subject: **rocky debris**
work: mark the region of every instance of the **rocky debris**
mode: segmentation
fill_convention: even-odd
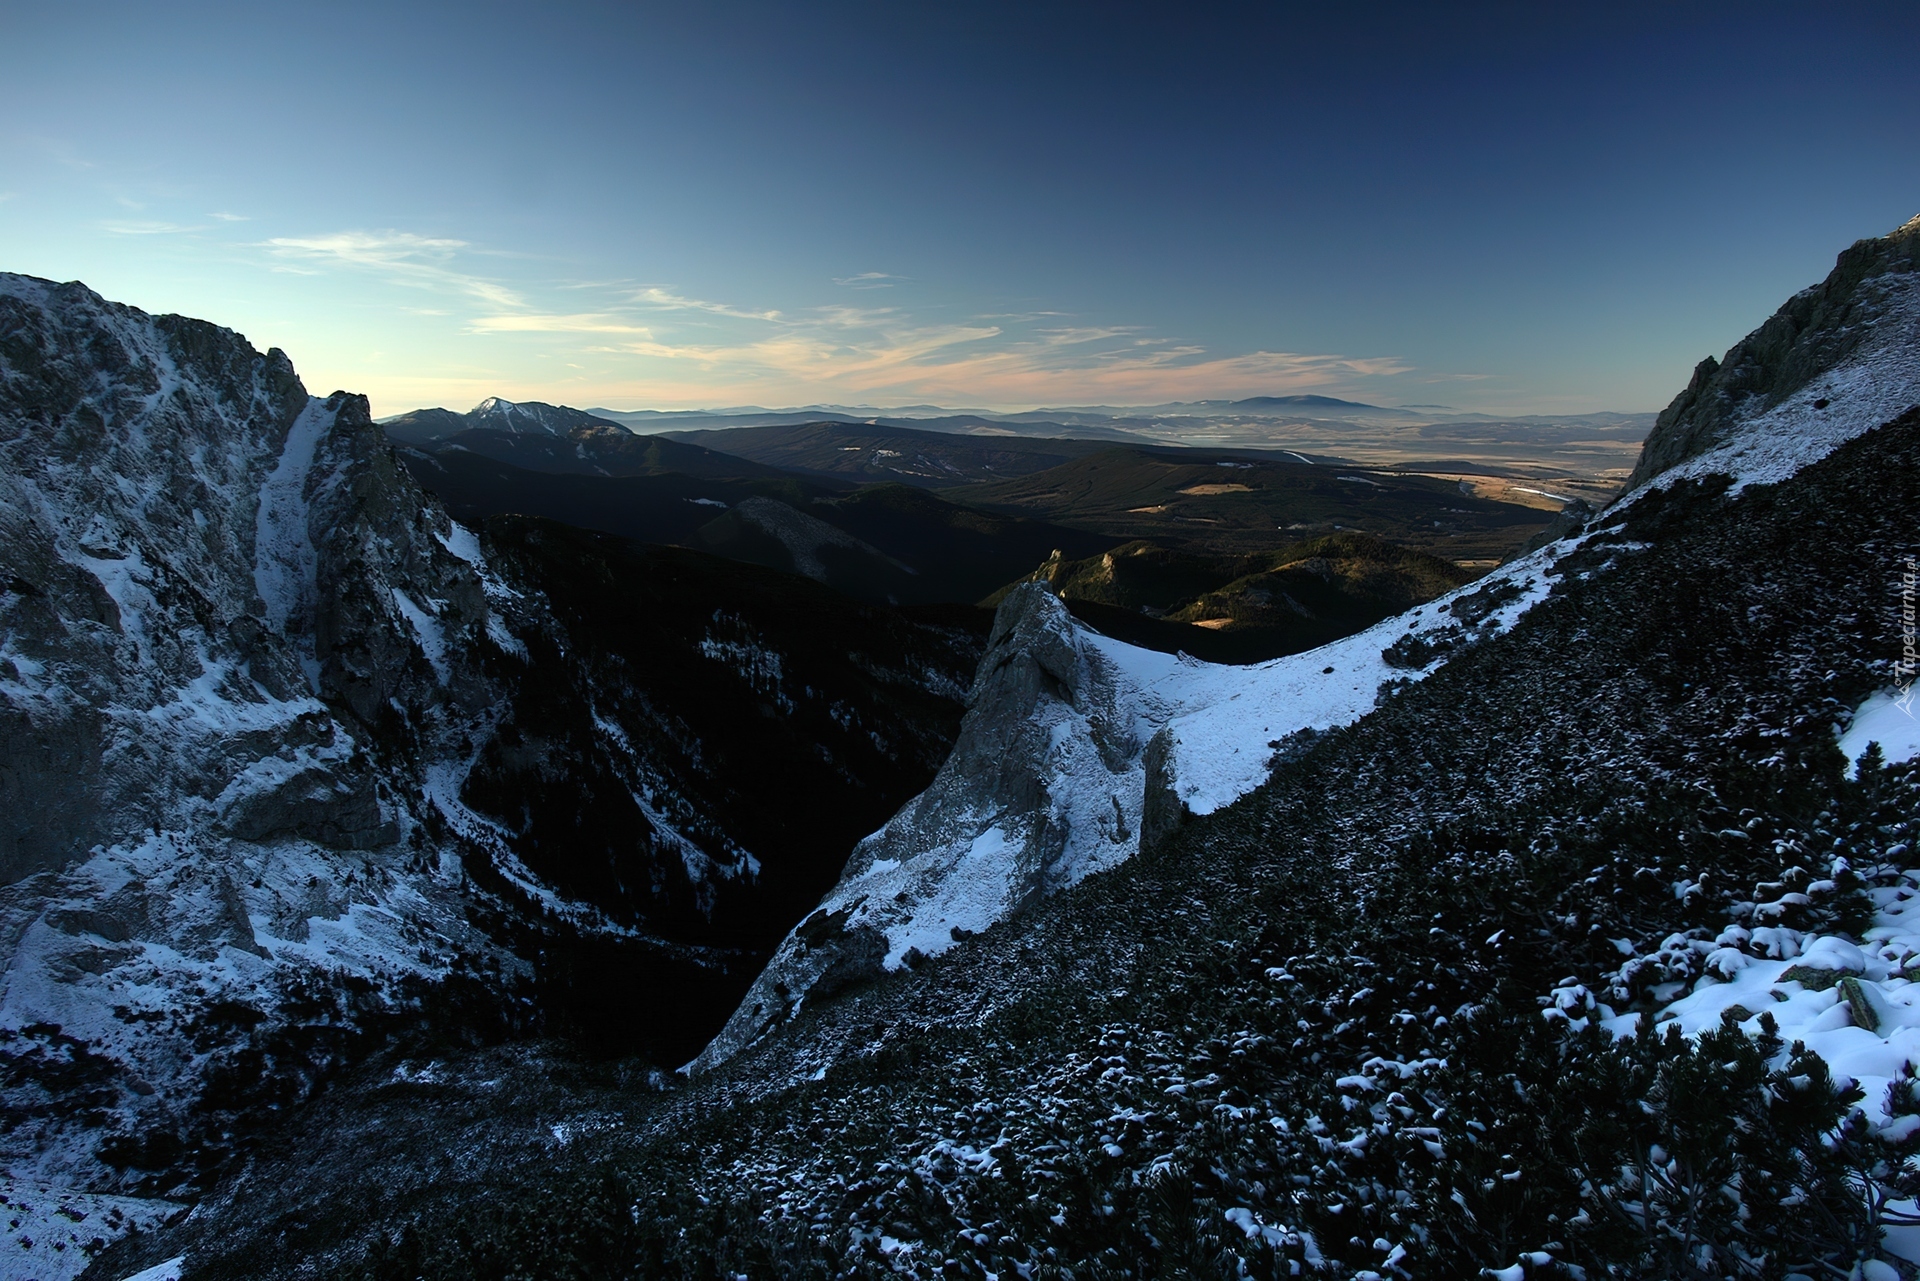
[[[1405,670],[1425,669],[1465,640],[1465,636],[1460,628],[1453,627],[1407,633],[1382,651],[1382,659],[1388,666]]]
[[[1497,610],[1515,600],[1520,595],[1520,589],[1512,580],[1496,580],[1470,592],[1465,592],[1438,606],[1436,613],[1448,614],[1462,626],[1478,626]]]

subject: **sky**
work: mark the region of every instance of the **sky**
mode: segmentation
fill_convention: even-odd
[[[378,415],[500,396],[621,409],[825,404],[1018,408],[1314,394],[1529,414],[1659,409],[1703,356],[1723,352],[1859,237],[1885,233],[1920,210],[1920,28],[1909,0],[1885,4],[1167,5],[1015,3],[385,4],[0,3],[0,269],[81,282],[120,302],[203,317],[288,351],[311,390],[367,392]]]

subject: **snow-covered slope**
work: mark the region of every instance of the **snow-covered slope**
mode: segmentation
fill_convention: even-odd
[[[1811,460],[1802,444],[1825,456],[1817,440],[1844,434],[1857,409],[1871,414],[1875,385],[1898,384],[1912,374],[1894,366],[1911,362],[1911,352],[1900,354],[1904,340],[1911,337],[1913,278],[1920,265],[1920,216],[1883,237],[1861,240],[1840,254],[1828,278],[1788,299],[1772,317],[1719,358],[1701,361],[1688,387],[1659,415],[1628,484],[1630,490],[1701,455],[1716,453],[1722,463],[1745,453],[1744,468],[1777,480]],[[1756,420],[1790,403],[1810,408],[1815,401],[1832,401],[1832,425],[1813,418],[1775,423],[1776,431],[1755,433]],[[1899,413],[1903,406],[1853,431],[1853,435]]]
[[[1322,648],[1249,667],[1232,667],[1138,648],[1098,634],[1074,620],[1060,600],[1040,584],[1025,584],[1002,602],[958,742],[932,786],[855,849],[839,884],[788,938],[723,1031],[693,1064],[696,1070],[713,1066],[800,1010],[809,996],[823,996],[850,981],[938,954],[1012,914],[1036,896],[1065,888],[1136,853],[1189,815],[1213,813],[1259,786],[1287,739],[1353,722],[1402,685],[1424,678],[1451,649],[1497,634],[1546,593],[1569,543],[1532,555],[1428,606]]]
[[[720,1036],[690,1066],[710,1068],[816,999],[857,978],[944,951],[1045,894],[1126,858],[1187,816],[1213,813],[1259,786],[1290,737],[1353,723],[1402,686],[1436,670],[1449,654],[1509,627],[1566,573],[1598,574],[1633,548],[1614,544],[1597,557],[1578,533],[1510,563],[1465,589],[1320,649],[1249,667],[1227,667],[1131,647],[1079,625],[1041,585],[1025,586],[1002,605],[957,747],[932,787],[854,851],[841,882],[788,939]],[[1708,398],[1704,373],[1663,418],[1673,464],[1617,502],[1609,522],[1645,494],[1687,477],[1730,474],[1736,486],[1777,483],[1920,402],[1920,276],[1915,273],[1920,218],[1883,240],[1864,242],[1844,254],[1832,280],[1790,301],[1783,316],[1819,296],[1817,317],[1846,330],[1841,338],[1774,320],[1728,355],[1728,371],[1744,370],[1743,350],[1786,341],[1805,366],[1795,384],[1770,398],[1749,388],[1743,398],[1714,384],[1716,413],[1709,428],[1696,428],[1681,411]]]

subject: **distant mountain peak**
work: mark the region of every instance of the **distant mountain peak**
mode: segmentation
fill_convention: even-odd
[[[469,430],[490,430],[516,435],[566,437],[583,430],[631,434],[625,426],[588,411],[536,401],[514,402],[495,396],[485,398],[464,414],[440,408],[416,410],[384,421],[383,426],[394,439],[413,445],[428,445]]]
[[[1336,407],[1348,409],[1375,409],[1379,407],[1370,404],[1314,394],[1299,394],[1282,396],[1259,396],[1244,398],[1230,403],[1237,407],[1266,407],[1279,406],[1302,407]]]

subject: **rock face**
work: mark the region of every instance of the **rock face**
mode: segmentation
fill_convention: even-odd
[[[1766,322],[1717,360],[1709,356],[1696,367],[1690,383],[1659,416],[1629,481],[1629,491],[1678,464],[1727,442],[1744,423],[1778,406],[1816,377],[1841,367],[1874,340],[1884,316],[1903,307],[1920,264],[1920,216],[1885,237],[1861,240],[1842,253],[1827,280],[1793,296]]]
[[[1124,859],[1138,847],[1144,780],[1142,754],[1153,728],[1135,682],[1108,658],[1044,586],[1028,583],[1003,601],[971,691],[959,739],[931,786],[855,849],[838,886],[791,934],[724,1029],[695,1062],[696,1070],[717,1063],[797,1011],[803,1001],[940,951],[1018,910],[1025,902]]]
[[[492,946],[466,926],[452,889],[423,869],[403,759],[428,765],[485,720],[496,692],[484,669],[502,657],[477,564],[456,553],[461,534],[399,471],[359,397],[309,398],[280,352],[258,353],[231,331],[109,304],[82,287],[0,276],[0,561],[8,588],[0,603],[0,765],[0,926],[10,960],[0,998],[0,1054],[9,1078],[6,1154],[15,1174],[84,1175],[94,1151],[119,1152],[127,1169],[154,1163],[131,1136],[161,1129],[220,1053],[197,1015],[222,1002],[246,1024],[269,1023],[293,974],[356,975],[378,1003]],[[55,1060],[84,1062],[96,1086],[82,1103],[62,1088]]]
[[[1434,603],[1433,619],[1395,618],[1317,650],[1250,666],[1226,666],[1135,648],[1080,625],[1045,583],[1024,583],[1003,600],[971,690],[958,740],[931,786],[855,849],[840,882],[785,941],[724,1029],[689,1067],[706,1071],[841,987],[944,951],[1020,911],[1032,902],[1155,845],[1195,814],[1212,813],[1261,784],[1273,759],[1320,731],[1352,722],[1398,687],[1438,670],[1439,649],[1417,664],[1400,661],[1399,652],[1420,635],[1446,633],[1448,652],[1496,635],[1545,596],[1554,567],[1541,552]],[[1456,600],[1465,601],[1476,625],[1470,633],[1445,616]]]
[[[705,1041],[766,953],[836,875],[847,847],[927,783],[951,742],[977,642],[859,608],[805,580],[519,518],[463,528],[418,486],[358,396],[309,397],[281,352],[259,353],[231,330],[114,305],[81,287],[0,274],[0,1009],[0,1161],[13,1175],[96,1192],[172,1192],[217,1169],[239,1119],[298,1099],[423,1002],[492,1027],[525,1018],[529,983],[544,1026],[600,1036],[624,1051],[684,1057]]]
[[[1211,813],[1259,786],[1275,758],[1297,750],[1312,734],[1350,723],[1475,645],[1504,631],[1566,579],[1602,571],[1633,551],[1615,546],[1591,511],[1569,510],[1535,549],[1479,582],[1332,644],[1256,666],[1224,668],[1137,650],[1082,628],[1041,582],[1024,585],[1005,601],[974,687],[959,743],[931,789],[858,847],[840,884],[786,942],[725,1029],[691,1066],[711,1068],[837,987],[952,946],[1042,895],[1163,840],[1191,815]],[[1887,237],[1855,244],[1825,283],[1798,295],[1673,403],[1646,446],[1627,504],[1684,475],[1721,474],[1739,485],[1776,482],[1920,402],[1920,218]]]

